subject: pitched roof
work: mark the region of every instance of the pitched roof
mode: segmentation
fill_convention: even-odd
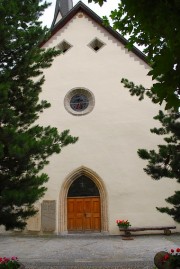
[[[66,23],[72,19],[75,14],[79,12],[83,12],[98,24],[107,31],[114,37],[119,41],[126,46],[128,43],[127,39],[126,39],[120,34],[116,31],[110,26],[106,26],[103,24],[103,20],[93,11],[88,7],[81,1],[79,1],[67,14],[67,15],[62,18],[51,30],[51,34],[48,40],[62,28]],[[148,64],[146,56],[140,51],[140,50],[133,46],[132,50],[130,50],[134,53],[141,59]],[[46,43],[48,41],[45,41],[42,45]]]

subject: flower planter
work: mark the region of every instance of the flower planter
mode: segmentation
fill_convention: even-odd
[[[130,236],[131,234],[130,230],[129,232],[128,229],[129,228],[120,227],[119,225],[119,231],[122,232],[123,231],[126,236]]]
[[[10,258],[4,257],[0,257],[0,269],[25,269],[25,266],[20,262],[19,261],[17,257],[14,256]]]
[[[154,258],[154,263],[158,269],[172,269],[169,267],[170,265],[167,261],[166,263],[164,262],[163,261],[164,256],[167,254],[168,254],[168,253],[164,251],[161,251],[157,253]]]
[[[128,229],[131,225],[129,221],[127,220],[117,220],[116,223],[119,228],[119,230],[124,232],[123,238],[121,239],[126,240],[132,240],[133,238],[131,236],[130,230],[129,232]]]
[[[122,235],[122,239],[125,240],[133,240],[133,238],[131,236],[130,230],[129,232],[128,229],[129,228],[119,227],[119,230],[122,232],[123,229],[124,235]]]
[[[164,251],[161,251],[157,253],[154,258],[154,263],[158,269],[179,269],[180,267],[180,257],[179,255],[175,255],[175,256],[169,253]],[[167,256],[167,259],[164,258]],[[174,253],[174,250],[173,251]]]

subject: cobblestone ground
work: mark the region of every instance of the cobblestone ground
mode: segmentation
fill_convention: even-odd
[[[138,269],[142,268],[147,269],[154,269],[153,260],[156,253],[160,251],[168,251],[172,248],[180,247],[180,234],[174,234],[169,236],[159,235],[149,235],[133,236],[133,240],[122,240],[121,236],[90,236],[71,235],[58,237],[46,236],[47,237],[41,236],[0,235],[0,256],[17,256],[21,262],[25,265],[27,269],[74,269],[88,269],[100,268],[108,269],[113,268],[122,269]]]

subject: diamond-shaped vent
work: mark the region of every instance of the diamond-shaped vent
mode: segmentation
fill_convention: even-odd
[[[66,41],[62,41],[61,43],[57,45],[58,49],[59,49],[64,53],[65,53],[73,46],[71,45]]]
[[[105,44],[101,41],[99,39],[95,38],[89,45],[95,52],[99,51],[99,49],[101,49]]]

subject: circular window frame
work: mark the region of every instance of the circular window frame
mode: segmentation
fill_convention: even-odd
[[[89,90],[85,88],[80,87],[76,87],[76,88],[71,89],[66,95],[64,99],[64,106],[67,111],[71,114],[77,116],[82,116],[87,114],[91,112],[93,109],[95,105],[95,101],[94,94]],[[83,109],[85,110],[79,111],[75,110],[71,107],[70,102],[73,96],[78,95],[76,94],[81,95],[81,94],[83,95],[87,98],[89,103],[87,107],[87,108]]]

